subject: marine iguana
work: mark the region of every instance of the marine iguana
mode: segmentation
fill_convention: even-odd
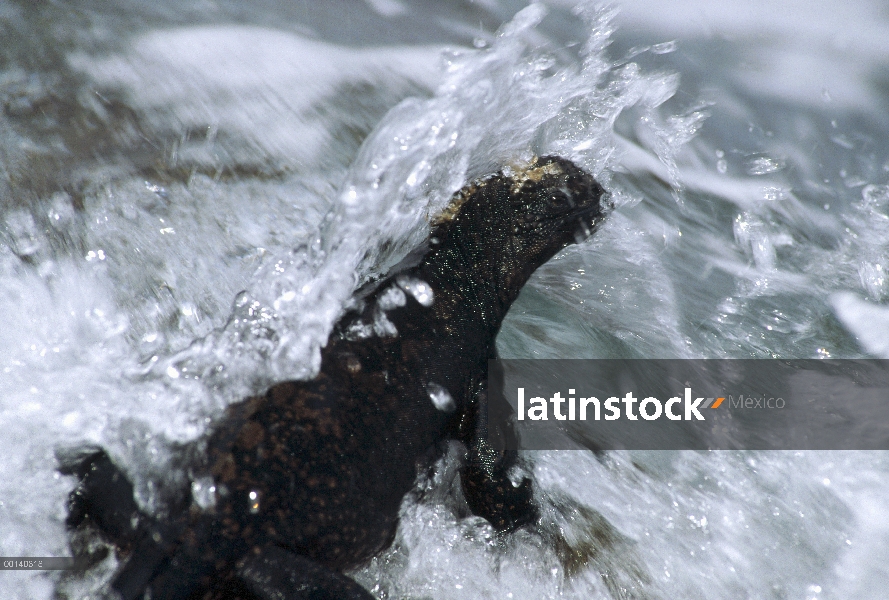
[[[313,380],[279,382],[263,394],[232,405],[204,440],[188,449],[191,474],[216,486],[212,505],[199,507],[187,491],[165,519],[148,515],[135,504],[132,485],[104,451],[94,447],[61,459],[60,471],[81,479],[69,498],[68,529],[91,528],[117,547],[122,564],[109,586],[123,599],[239,598],[282,599],[321,598],[369,599],[373,596],[341,572],[362,564],[393,542],[401,501],[415,484],[418,466],[428,465],[441,454],[444,440],[459,439],[468,450],[460,481],[469,508],[502,532],[533,522],[536,516],[529,479],[514,487],[507,475],[516,458],[514,434],[507,419],[488,420],[488,415],[503,414],[504,398],[487,398],[488,359],[495,357],[495,339],[505,314],[532,273],[562,248],[588,236],[602,217],[600,184],[570,161],[553,156],[536,158],[525,168],[506,170],[471,183],[455,195],[414,257],[374,286],[357,294],[357,306],[342,315],[322,352],[321,371]]]

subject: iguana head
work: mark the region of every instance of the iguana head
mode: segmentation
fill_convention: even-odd
[[[449,254],[447,260],[453,266],[473,273],[478,285],[487,289],[486,296],[494,295],[507,307],[517,296],[520,289],[535,270],[567,245],[581,241],[591,234],[603,217],[600,200],[605,191],[591,176],[568,160],[553,156],[537,157],[529,164],[520,168],[507,169],[468,185],[455,196],[451,204],[439,219],[430,239],[432,248],[440,248]]]

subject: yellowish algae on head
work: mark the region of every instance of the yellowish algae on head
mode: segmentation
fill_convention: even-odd
[[[511,189],[511,194],[517,194],[520,190],[526,181],[539,182],[543,176],[548,174],[555,175],[563,173],[562,169],[557,163],[551,162],[537,167],[538,159],[536,156],[530,164],[523,168],[517,169],[512,173],[514,183]]]
[[[560,174],[564,171],[557,163],[551,162],[538,166],[539,158],[535,156],[527,163],[505,168],[502,174],[513,178],[514,182],[509,192],[514,195],[518,193],[527,181],[538,182],[546,175],[555,175]],[[438,225],[450,222],[458,215],[463,204],[481,187],[485,186],[489,180],[498,175],[489,175],[460,190],[454,196],[446,207],[430,221],[432,225]]]

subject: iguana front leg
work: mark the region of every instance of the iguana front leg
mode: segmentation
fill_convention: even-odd
[[[507,474],[517,461],[517,439],[510,420],[511,410],[501,393],[489,393],[487,380],[483,378],[476,383],[472,399],[461,416],[458,428],[458,439],[464,443],[468,450],[466,463],[460,473],[462,486],[467,503],[473,513],[486,519],[500,532],[511,531],[536,520],[538,515],[533,499],[531,479],[526,478],[516,487]]]

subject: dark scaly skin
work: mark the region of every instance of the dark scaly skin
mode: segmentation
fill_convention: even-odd
[[[414,486],[418,467],[434,459],[444,439],[457,437],[468,447],[468,460],[460,475],[469,507],[504,532],[529,522],[535,517],[529,480],[514,488],[506,475],[515,458],[513,433],[504,420],[488,424],[487,367],[502,320],[533,271],[565,246],[587,236],[601,216],[599,201],[603,190],[590,176],[565,159],[545,157],[508,176],[500,172],[460,191],[433,229],[420,262],[388,277],[362,298],[359,307],[342,316],[322,353],[321,371],[314,380],[283,382],[230,408],[208,438],[195,476],[212,476],[217,489],[215,508],[203,512],[194,506],[162,523],[137,511],[127,483],[110,485],[107,456],[102,452],[66,469],[84,480],[72,495],[69,525],[73,528],[92,516],[92,523],[119,547],[133,550],[111,586],[126,600],[140,597],[149,589],[153,598],[225,597],[296,598],[322,597],[369,598],[362,589],[338,573],[363,563],[392,543],[402,499]],[[123,497],[113,512],[100,497],[102,486]],[[423,283],[431,289],[431,298],[410,291]],[[129,514],[135,527],[126,535],[121,533]],[[444,398],[436,408],[430,394]]]

